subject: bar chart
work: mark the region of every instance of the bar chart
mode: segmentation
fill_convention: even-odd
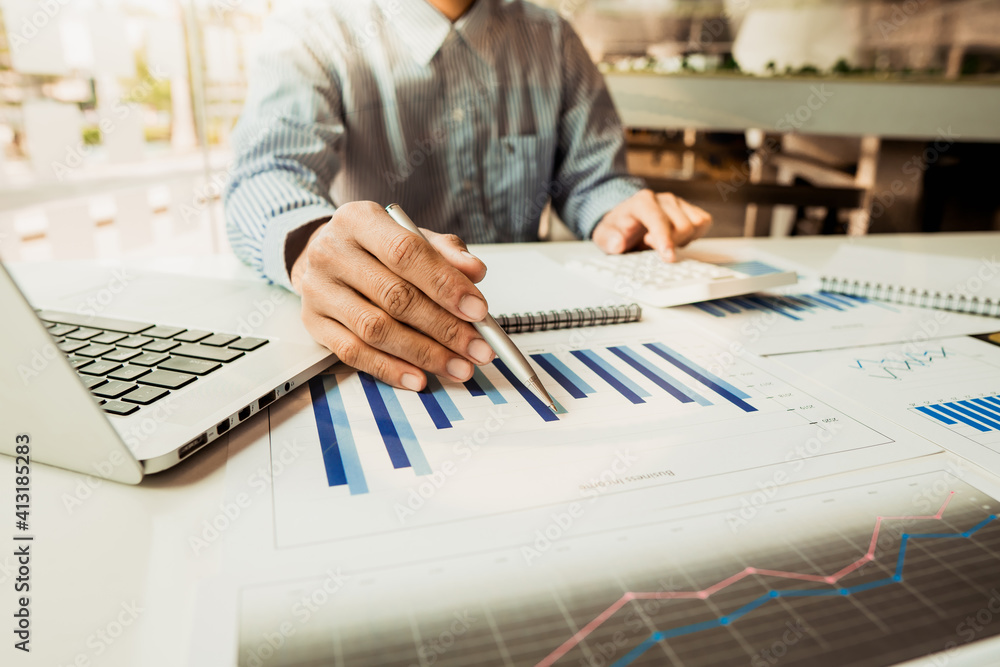
[[[885,667],[1000,635],[995,611],[1000,607],[1000,506],[994,495],[948,472],[916,462],[892,471],[867,471],[851,478],[802,488],[794,497],[768,505],[737,539],[731,529],[732,500],[707,503],[684,516],[664,517],[635,526],[608,525],[600,534],[570,541],[563,552],[541,567],[526,564],[513,550],[471,554],[446,564],[416,565],[371,572],[291,639],[278,664],[375,664],[406,667],[412,664],[459,665],[673,665],[684,667],[760,665]],[[244,646],[280,620],[273,615],[310,590],[308,581],[244,590],[241,634]],[[438,580],[456,584],[441,592]]]
[[[509,512],[570,502],[595,489],[608,493],[704,480],[757,479],[769,465],[805,475],[820,474],[806,463],[811,455],[824,455],[824,471],[872,465],[913,455],[876,422],[862,423],[773,372],[781,368],[753,355],[735,356],[710,339],[684,328],[672,332],[640,323],[624,330],[614,327],[578,332],[555,331],[524,335],[518,341],[558,406],[556,414],[541,403],[499,360],[480,368],[464,384],[430,376],[423,392],[397,390],[364,373],[347,370],[329,372],[272,409],[272,437],[311,443],[298,461],[275,482],[278,542],[290,545],[365,535],[399,526],[445,525],[491,511]],[[468,496],[492,499],[484,506],[460,501]],[[343,518],[334,523],[320,519],[331,512]]]
[[[995,319],[956,313],[941,314],[931,310],[827,291],[805,291],[793,293],[763,293],[703,302],[677,308],[678,314],[714,331],[762,355],[783,354],[899,342],[921,335],[923,339],[990,332],[996,328]]]

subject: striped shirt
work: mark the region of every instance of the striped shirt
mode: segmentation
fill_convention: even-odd
[[[642,181],[626,174],[622,126],[601,77],[572,28],[558,14],[519,0],[477,0],[454,24],[424,0],[316,0],[294,3],[283,0],[281,11],[270,18],[252,66],[246,107],[232,139],[236,155],[225,197],[228,236],[236,254],[270,280],[290,288],[284,245],[290,233],[315,221],[328,219],[339,203],[362,200],[400,204],[421,227],[456,234],[471,243],[537,241],[540,216],[547,201],[578,236],[587,239],[604,214],[643,187]]]

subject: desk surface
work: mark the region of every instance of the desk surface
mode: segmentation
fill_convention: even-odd
[[[225,443],[202,453],[186,465],[149,477],[138,487],[123,486],[40,465],[33,466],[32,528],[37,540],[33,544],[33,653],[26,663],[18,654],[13,664],[155,666],[189,664],[190,654],[202,650],[191,643],[200,586],[219,572],[224,555],[220,544],[201,549],[192,546],[191,536],[199,533],[206,521],[226,510],[227,457],[236,456],[267,428],[265,416],[249,423]],[[856,244],[977,256],[1000,250],[1000,234],[951,234],[932,236],[872,236],[853,240]],[[788,239],[711,239],[698,242],[697,249],[727,251],[735,248],[758,247],[805,265],[819,267],[845,239],[812,237]],[[144,267],[207,276],[248,277],[251,272],[230,257],[156,261]],[[9,620],[16,563],[7,548],[0,560],[0,608]],[[535,244],[531,248],[558,258],[574,252],[597,250],[577,243]],[[13,479],[13,459],[0,456],[0,479]],[[9,636],[0,653],[11,656]],[[495,250],[519,249],[523,246],[501,246]],[[49,266],[44,270],[67,271]]]

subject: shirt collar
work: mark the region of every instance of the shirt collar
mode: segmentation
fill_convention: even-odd
[[[445,42],[453,27],[480,56],[485,58],[488,52],[490,28],[497,0],[476,0],[468,10],[454,24],[426,0],[376,0],[386,20],[406,44],[414,59],[423,66],[427,66]]]

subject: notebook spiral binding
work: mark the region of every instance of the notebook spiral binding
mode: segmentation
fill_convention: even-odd
[[[641,319],[641,307],[634,303],[629,305],[593,307],[520,314],[500,315],[494,318],[507,333],[520,333],[615,324],[634,322]]]
[[[908,305],[982,315],[1000,316],[1000,302],[989,298],[982,298],[960,294],[909,288],[904,286],[863,281],[827,276],[820,277],[822,290]]]

